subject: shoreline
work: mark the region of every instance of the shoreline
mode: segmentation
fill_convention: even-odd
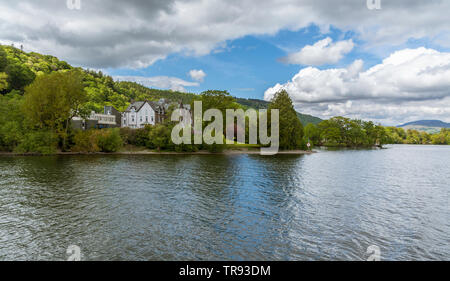
[[[178,152],[164,151],[160,152],[154,151],[122,151],[109,153],[101,152],[88,153],[86,152],[59,152],[52,154],[45,155],[37,153],[24,153],[4,152],[0,152],[0,156],[65,156],[88,155],[246,155],[259,155],[262,153],[258,150],[224,150],[226,151],[214,153],[206,151],[188,152]],[[280,151],[275,155],[308,155],[313,154],[318,152],[316,151],[294,150],[288,150],[284,151]]]

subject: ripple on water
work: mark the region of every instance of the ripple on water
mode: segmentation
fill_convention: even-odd
[[[449,209],[450,151],[448,147],[393,146],[386,150],[326,151],[311,155],[281,155],[274,157],[262,157],[254,155],[212,156],[197,155],[175,156],[75,156],[53,157],[0,157],[0,259],[35,260],[40,259],[61,260],[66,259],[65,251],[70,244],[80,245],[85,260],[324,260],[328,259],[351,260],[363,260],[367,258],[366,250],[371,244],[380,247],[383,259],[394,260],[410,259],[419,260],[450,259],[450,214]]]

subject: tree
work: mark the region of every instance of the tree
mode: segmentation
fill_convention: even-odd
[[[24,131],[23,126],[23,115],[20,109],[20,106],[23,101],[23,98],[18,92],[14,91],[3,96],[0,94],[0,150],[13,151],[14,149],[19,143],[23,138]]]
[[[4,51],[2,46],[0,46],[0,72],[4,71],[5,67],[6,69],[7,63],[7,56],[5,51]]]
[[[0,72],[0,93],[9,88],[8,79],[8,75],[6,73],[2,72]]]
[[[12,89],[17,90],[22,90],[28,85],[33,82],[36,76],[29,68],[23,65],[19,64],[9,64],[4,70],[8,76],[7,81],[9,85],[9,89],[12,90]]]
[[[65,149],[66,140],[71,122],[71,119],[79,114],[86,99],[81,73],[75,70],[66,72],[55,72],[51,74],[38,77],[32,84],[25,89],[25,99],[22,108],[24,114],[31,126],[41,129],[50,129],[56,131],[62,140],[62,148]]]
[[[152,146],[156,148],[159,151],[168,147],[169,147],[171,140],[171,130],[167,127],[164,125],[158,125],[152,129],[149,134],[149,138]]]
[[[209,91],[202,92],[200,96],[202,102],[202,106],[203,112],[209,109],[217,109],[221,111],[225,116],[226,109],[234,109],[238,108],[235,98],[230,95],[227,91],[213,90],[207,90]],[[193,108],[193,105],[190,107]]]
[[[309,140],[312,144],[316,145],[320,145],[320,132],[316,125],[313,124],[313,123],[309,123],[305,126],[304,131],[304,135],[307,141]]]
[[[279,117],[280,139],[279,141],[280,149],[298,149],[302,148],[303,126],[299,119],[295,110],[291,99],[286,91],[283,90],[275,94],[269,106],[269,112],[268,119],[270,123],[271,117],[271,110],[275,109],[279,109]]]

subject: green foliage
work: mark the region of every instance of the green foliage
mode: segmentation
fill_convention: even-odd
[[[123,145],[123,141],[118,128],[113,129],[94,130],[84,131],[79,131],[75,134],[74,141],[75,144],[72,149],[73,152],[87,152],[91,153],[100,152],[117,152]]]
[[[137,129],[125,128],[120,128],[120,134],[125,144],[129,144],[131,145],[144,147],[146,146],[150,146],[149,141],[149,136],[151,129],[152,131],[153,126],[149,125],[148,125],[144,128]]]
[[[259,110],[260,109],[267,109],[270,103],[266,101],[262,100],[254,99],[236,98],[236,102],[241,105],[245,109],[251,108]],[[299,113],[297,111],[297,115],[303,125],[305,126],[311,123],[316,125],[322,121],[324,121],[321,119],[310,115]]]
[[[450,144],[450,129],[442,128],[440,132],[435,134],[431,134],[423,131],[414,130],[410,129],[406,131],[402,128],[398,127],[386,127],[387,139],[387,143],[398,144],[436,144],[441,145]]]
[[[76,116],[80,113],[83,104],[86,100],[86,95],[83,87],[81,73],[75,70],[65,72],[55,72],[51,74],[39,76],[31,85],[26,88],[24,97],[25,99],[22,107],[24,116],[32,127],[40,129],[50,129],[56,131],[63,141],[62,147],[65,149],[65,143],[72,117]]]
[[[71,150],[74,152],[87,152],[91,153],[95,152],[99,152],[101,151],[97,143],[97,134],[95,130],[90,130],[88,131],[78,131],[75,133],[74,140],[74,145]]]
[[[436,134],[431,136],[431,142],[432,144],[443,145],[445,144],[450,145],[450,129],[442,128],[440,132],[441,133]]]
[[[280,146],[280,149],[292,150],[297,149],[304,149],[302,143],[303,133],[303,126],[299,119],[298,120],[297,114],[293,106],[292,101],[286,91],[283,90],[275,94],[269,106],[269,115],[268,117],[269,123],[271,119],[270,110],[279,109]]]
[[[7,55],[6,53],[0,45],[0,72],[4,71],[5,67],[6,69],[7,63]]]
[[[207,90],[209,91],[202,92],[197,100],[202,101],[202,107],[203,113],[209,109],[217,109],[221,111],[224,117],[227,109],[236,109],[240,107],[236,102],[236,99],[230,95],[227,91],[211,90]],[[191,108],[194,108],[193,101],[191,103]]]
[[[197,97],[197,95],[190,93],[184,93],[176,91],[167,90],[151,89],[137,83],[133,82],[127,82],[123,81],[121,82],[115,82],[113,89],[121,95],[125,97],[128,103],[131,100],[142,100],[157,101],[162,98],[172,101],[181,102],[185,104],[190,104],[193,99]]]
[[[4,96],[0,95],[0,151],[13,151],[22,139],[24,131],[24,127],[23,116],[20,107],[23,101],[23,97],[17,92],[12,92]]]
[[[15,150],[16,153],[37,153],[46,155],[47,154],[52,154],[56,153],[57,149],[58,138],[56,134],[51,131],[46,131],[40,130],[42,131],[31,131],[25,134],[24,134],[23,138],[20,143]]]
[[[9,88],[8,77],[9,76],[5,73],[3,72],[0,72],[0,93],[1,93]]]
[[[7,75],[7,80],[9,88],[7,89],[12,90],[22,90],[28,85],[33,82],[36,76],[27,66],[19,64],[10,64],[6,66],[5,70],[4,70]]]
[[[204,146],[207,150],[208,152],[213,153],[219,153],[223,152],[224,148],[225,150],[226,145],[220,144],[219,144],[213,143],[215,144],[208,145],[204,145]]]
[[[360,120],[354,120],[343,117],[335,117],[328,120],[325,120],[318,124],[317,131],[311,127],[305,130],[305,135],[308,135],[312,141],[314,145],[337,146],[357,147],[366,146],[382,145],[383,144],[389,143],[390,139],[385,128],[370,121],[368,122]]]
[[[113,128],[115,129],[104,130],[100,130],[96,131],[97,135],[97,144],[101,152],[117,152],[123,145],[123,141],[120,135],[119,129],[117,128]]]
[[[149,135],[149,139],[150,141],[148,145],[148,148],[154,148],[158,150],[159,151],[161,150],[173,148],[173,145],[171,141],[171,129],[168,127],[164,125],[157,125],[150,131]]]
[[[304,129],[304,139],[305,141],[309,141],[312,144],[319,144],[320,142],[320,132],[317,126],[312,123],[310,123],[306,125]]]

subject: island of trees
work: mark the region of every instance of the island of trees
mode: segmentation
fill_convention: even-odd
[[[296,113],[288,94],[284,91],[278,92],[270,103],[254,100],[236,99],[227,92],[214,90],[204,92],[199,95],[172,91],[150,89],[133,82],[118,82],[103,73],[73,67],[57,58],[36,53],[26,53],[14,47],[0,45],[0,151],[6,152],[52,154],[58,152],[115,152],[124,149],[144,149],[194,152],[200,150],[219,152],[225,149],[252,149],[260,146],[246,143],[236,143],[232,145],[174,145],[171,141],[171,132],[175,123],[168,120],[161,124],[140,129],[121,128],[81,131],[72,128],[71,121],[74,116],[87,117],[92,111],[101,112],[104,106],[113,106],[121,111],[125,110],[132,100],[151,100],[156,101],[161,98],[191,104],[196,100],[202,100],[204,111],[210,108],[220,109],[225,114],[225,109],[280,109],[280,149],[291,150],[305,149],[308,142],[316,146],[347,146],[352,147],[381,145],[389,143],[450,144],[450,130],[446,129],[435,135],[392,127],[387,128],[368,122],[339,117],[323,121],[317,118]],[[248,137],[248,125],[245,133]]]

